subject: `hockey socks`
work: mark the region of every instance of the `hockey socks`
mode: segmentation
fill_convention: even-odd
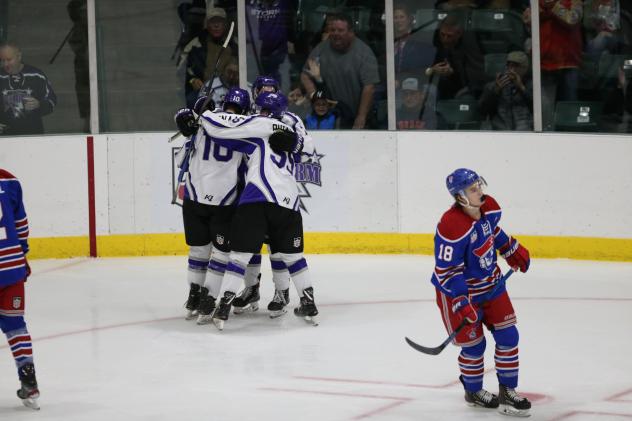
[[[17,367],[18,369],[26,364],[32,364],[33,362],[31,337],[26,328],[26,327],[5,333]]]
[[[251,287],[258,284],[260,278],[261,266],[262,258],[260,254],[254,254],[250,260],[246,268],[245,275],[244,283],[245,287]]]
[[[211,244],[204,246],[190,246],[188,260],[187,280],[190,285],[195,284],[201,286],[203,286],[207,268],[209,262],[211,251]]]
[[[311,280],[306,260],[302,256],[299,259],[292,262],[285,261],[289,272],[290,276],[294,282],[299,297],[303,297],[304,293],[304,290],[312,286]]]
[[[462,349],[459,355],[458,360],[461,377],[462,382],[466,391],[474,393],[482,389],[483,385],[484,363],[484,357],[483,353],[476,355],[472,355],[467,352],[466,349]]]

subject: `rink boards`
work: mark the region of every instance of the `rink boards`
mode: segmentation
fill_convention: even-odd
[[[504,210],[502,226],[523,241],[535,256],[632,261],[632,166],[628,163],[632,152],[632,141],[624,136],[564,135],[560,134],[452,132],[314,132],[317,155],[305,158],[298,168],[302,196],[307,253],[431,253],[434,229],[442,213],[450,206],[451,200],[445,189],[445,176],[456,167],[468,167],[477,170],[489,183],[488,192],[496,198]],[[171,204],[174,174],[172,156],[176,143],[167,144],[168,133],[94,135],[94,201],[88,194],[88,165],[90,161],[85,136],[24,137],[4,139],[0,154],[0,165],[21,179],[30,220],[33,258],[84,256],[88,254],[89,212],[91,205],[95,212],[96,242],[99,256],[185,254],[180,208]]]

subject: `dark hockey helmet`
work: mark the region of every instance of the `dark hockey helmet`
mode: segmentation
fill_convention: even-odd
[[[222,108],[225,112],[228,104],[237,106],[239,109],[237,113],[246,115],[250,108],[250,96],[247,90],[242,89],[237,87],[231,87],[226,93],[223,100],[223,104]]]
[[[275,93],[271,92],[263,92],[254,100],[260,113],[265,114],[267,111],[267,116],[278,119],[282,118],[286,111],[288,106],[288,100],[282,93],[278,92]]]
[[[207,103],[207,100],[208,96],[206,95],[202,95],[196,100],[194,105],[193,110],[196,114],[203,114],[206,110],[213,111],[215,108],[215,104],[213,100],[209,99]]]
[[[447,176],[446,181],[446,185],[449,192],[452,196],[464,195],[464,190],[469,186],[475,183],[480,183],[482,187],[487,185],[483,177],[479,176],[475,171],[464,168],[457,169]]]
[[[252,93],[253,99],[257,100],[256,99],[261,91],[262,87],[269,86],[274,88],[274,92],[280,92],[280,85],[278,81],[274,78],[270,76],[258,76],[253,84]]]

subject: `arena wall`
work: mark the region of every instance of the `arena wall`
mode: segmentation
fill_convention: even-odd
[[[433,232],[440,216],[452,203],[445,187],[445,176],[456,167],[468,167],[477,170],[489,183],[488,193],[493,194],[504,209],[502,226],[528,246],[534,256],[632,261],[632,142],[629,137],[606,135],[465,132],[360,132],[314,132],[317,154],[303,166],[304,180],[302,184],[307,253],[431,253]],[[171,204],[174,173],[172,155],[177,143],[167,143],[168,132],[94,135],[94,200],[97,254],[103,256],[185,254],[180,208]],[[4,137],[0,151],[0,165],[21,179],[31,228],[32,258],[84,256],[89,254],[88,150],[86,136]]]

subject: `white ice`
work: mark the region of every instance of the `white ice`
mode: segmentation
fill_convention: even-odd
[[[290,313],[276,320],[269,319],[266,306],[273,292],[268,261],[264,261],[261,309],[255,313],[230,316],[223,332],[185,320],[183,305],[187,292],[184,256],[172,257],[51,260],[32,261],[33,275],[27,284],[27,320],[34,342],[34,354],[41,394],[41,412],[24,408],[15,395],[18,384],[14,363],[5,341],[0,342],[0,420],[126,421],[131,420],[241,420],[272,421],[506,419],[493,411],[469,408],[465,404],[456,361],[458,349],[452,346],[436,357],[412,351],[404,342],[404,335],[424,345],[437,346],[446,337],[429,279],[433,264],[431,257],[408,256],[308,255],[320,315],[320,326],[314,328]],[[507,283],[518,316],[520,335],[520,391],[533,399],[532,420],[610,420],[632,418],[632,264],[558,260],[534,260],[528,274],[514,274]],[[493,368],[493,341],[488,334],[485,387],[497,392],[497,384]],[[296,292],[291,291],[291,308],[298,303]]]

